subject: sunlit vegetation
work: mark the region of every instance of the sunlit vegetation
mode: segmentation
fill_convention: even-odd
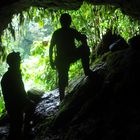
[[[71,14],[73,21],[72,26],[77,29],[81,32],[86,34],[88,38],[88,45],[90,46],[91,54],[92,55],[94,54],[94,50],[97,45],[100,41],[105,33],[107,29],[112,29],[112,31],[117,33],[123,36],[126,40],[132,36],[139,33],[140,29],[139,22],[127,16],[122,14],[120,10],[114,7],[110,6],[95,6],[84,3],[79,10],[66,10],[47,10],[47,9],[31,7],[28,11],[23,11],[23,12],[13,16],[13,20],[8,26],[8,27],[3,33],[2,40],[4,51],[3,56],[0,63],[1,67],[0,68],[0,79],[5,71],[6,71],[7,67],[5,63],[5,58],[8,53],[12,51],[20,51],[22,58],[22,62],[21,67],[26,90],[33,88],[48,91],[57,88],[57,75],[56,71],[52,70],[49,63],[49,56],[48,52],[51,36],[54,30],[60,27],[59,18],[62,13],[67,12]],[[78,76],[83,75],[82,67],[80,61],[72,65],[69,74],[71,80]],[[0,113],[3,109],[3,100],[1,95],[0,104]]]

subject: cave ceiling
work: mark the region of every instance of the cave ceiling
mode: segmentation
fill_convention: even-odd
[[[42,7],[52,9],[71,9],[69,10],[75,9],[75,10],[79,9],[83,2],[84,1],[94,5],[107,5],[107,4],[116,6],[117,7],[122,9],[123,13],[128,15],[134,18],[139,19],[140,19],[140,0],[1,0],[0,3],[0,34],[2,34],[2,32],[7,26],[11,21],[13,15],[20,12],[24,11],[32,6],[38,7]]]

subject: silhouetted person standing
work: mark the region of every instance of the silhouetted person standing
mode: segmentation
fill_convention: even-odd
[[[26,107],[26,106],[30,105],[31,101],[28,98],[26,93],[22,79],[20,67],[20,62],[21,60],[19,52],[11,52],[7,57],[7,63],[9,66],[8,70],[3,76],[1,82],[2,91],[5,103],[5,105],[9,119],[10,122],[9,137],[7,138],[12,139],[17,139],[21,140],[23,136],[22,137],[23,122],[24,118],[23,116],[24,110]]]
[[[60,101],[62,101],[65,95],[65,89],[68,84],[68,73],[70,66],[70,64],[74,62],[79,59],[81,59],[85,75],[89,75],[90,71],[89,66],[89,58],[90,52],[89,48],[87,44],[87,39],[85,35],[70,27],[71,23],[71,17],[69,14],[65,13],[66,14],[62,14],[60,18],[60,22],[62,27],[54,32],[52,36],[49,52],[50,58],[50,63],[52,68],[57,70],[58,72],[58,79],[59,79],[58,83],[59,85]],[[81,46],[77,47],[75,44],[75,38],[78,42],[79,40],[82,44]],[[55,54],[55,59],[53,59],[53,58]],[[54,48],[55,46],[56,48],[55,50]],[[55,51],[56,50],[56,53]]]

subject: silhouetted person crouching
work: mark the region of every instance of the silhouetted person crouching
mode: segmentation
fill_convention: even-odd
[[[82,60],[82,64],[84,71],[85,75],[89,75],[90,71],[89,66],[89,58],[90,52],[89,48],[87,44],[87,39],[85,35],[70,27],[71,23],[71,17],[69,14],[65,13],[66,14],[62,14],[60,18],[60,22],[62,27],[54,32],[52,36],[49,52],[50,58],[50,63],[52,68],[57,70],[58,72],[58,80],[60,97],[60,101],[62,101],[65,95],[65,89],[68,84],[68,73],[70,66],[70,64],[80,59]],[[78,47],[75,44],[75,39],[78,41],[80,41],[82,45]],[[55,55],[55,57],[53,60],[53,56]],[[56,48],[55,50],[54,48],[55,46]],[[56,53],[55,51],[56,50]]]
[[[20,54],[17,52],[11,52],[7,57],[7,63],[9,66],[8,70],[3,76],[1,82],[2,91],[5,103],[5,108],[6,108],[10,123],[9,135],[8,139],[16,139],[21,140],[23,137],[22,128],[23,130],[24,113],[27,107],[28,106],[32,106],[33,104],[28,98],[26,93],[22,79],[20,67],[20,60],[21,62]]]

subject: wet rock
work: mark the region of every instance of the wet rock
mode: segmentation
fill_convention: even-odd
[[[30,99],[34,100],[37,103],[34,114],[31,116],[33,116],[30,123],[31,123],[32,127],[32,131],[31,133],[33,134],[30,134],[34,136],[32,138],[33,140],[37,132],[39,123],[41,123],[45,118],[53,116],[58,110],[60,102],[59,101],[59,96],[58,89],[55,89],[55,90],[48,92],[44,92],[44,94],[38,94],[42,92],[35,90],[30,90],[28,93],[30,97]],[[9,132],[8,129],[9,121],[8,123],[7,115],[6,115],[1,122],[0,131],[0,140],[6,140],[7,137]]]
[[[38,104],[35,110],[35,114],[40,115],[44,117],[48,117],[55,114],[57,111],[60,103],[59,100],[59,94],[58,89],[55,89],[55,90],[48,92],[45,93],[41,98],[41,100]]]

